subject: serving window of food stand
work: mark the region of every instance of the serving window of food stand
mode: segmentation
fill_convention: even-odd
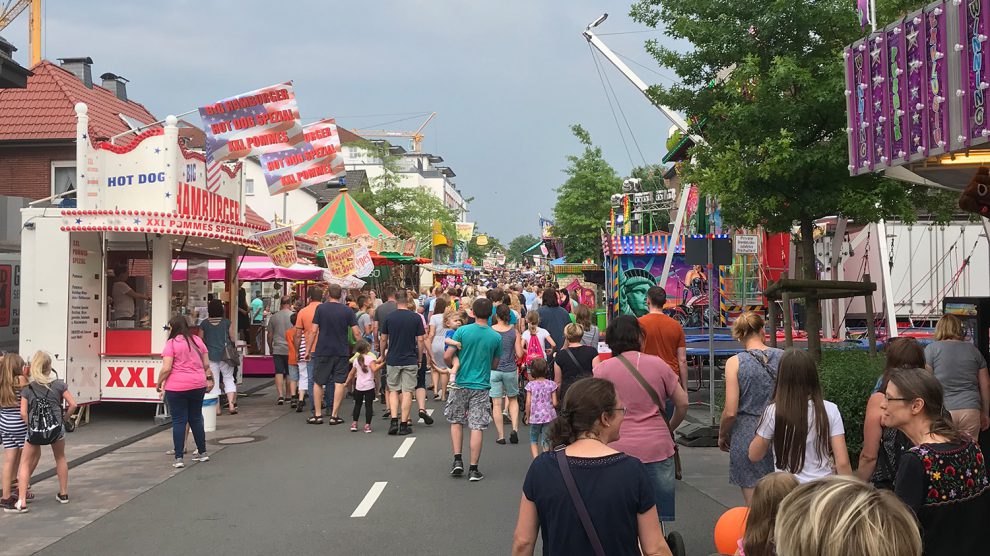
[[[242,203],[242,172],[240,165],[224,166],[207,188],[204,156],[184,149],[178,142],[176,119],[169,116],[164,127],[142,133],[126,146],[89,143],[86,105],[77,105],[77,135],[78,209],[24,208],[22,276],[37,287],[24,289],[21,350],[25,354],[41,349],[50,352],[75,397],[83,404],[99,401],[159,402],[156,381],[167,336],[165,325],[173,315],[184,315],[194,325],[205,311],[208,283],[205,265],[199,280],[199,260],[226,259],[223,300],[228,302],[238,287],[235,271],[237,258],[256,245],[250,236],[269,227],[262,221],[249,221]],[[177,259],[188,259],[195,267],[183,284],[173,284],[172,271]]]

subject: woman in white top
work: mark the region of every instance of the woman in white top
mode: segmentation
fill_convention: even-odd
[[[446,348],[444,341],[446,337],[445,314],[449,304],[447,296],[441,296],[435,299],[433,314],[429,317],[426,339],[426,343],[429,348],[428,357],[434,388],[434,400],[444,400],[449,376],[449,369],[443,358],[443,353]]]
[[[776,470],[794,474],[800,483],[804,483],[834,474],[852,475],[852,471],[845,441],[842,419],[836,404],[823,400],[815,360],[807,351],[791,349],[784,354],[780,361],[773,399],[766,409],[749,448],[749,459],[756,464],[763,458],[772,445]]]

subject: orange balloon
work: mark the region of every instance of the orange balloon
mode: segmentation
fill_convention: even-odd
[[[725,555],[733,555],[737,549],[737,543],[738,539],[742,538],[745,531],[746,521],[749,511],[747,507],[734,507],[724,512],[717,522],[714,529],[714,537],[715,545],[719,553]]]

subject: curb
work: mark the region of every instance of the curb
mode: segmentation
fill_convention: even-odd
[[[80,456],[68,462],[68,468],[70,469],[86,463],[107,454],[154,435],[167,428],[163,425],[155,425],[143,431],[117,442]],[[48,479],[57,475],[56,469],[54,468],[36,474],[31,477],[32,484]],[[253,387],[243,392],[249,395],[274,385],[274,379]]]

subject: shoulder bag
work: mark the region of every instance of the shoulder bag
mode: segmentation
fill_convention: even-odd
[[[622,362],[647,393],[657,407],[660,415],[664,422],[671,436],[674,447],[675,477],[678,481],[682,479],[682,469],[678,445],[674,436],[674,432],[671,427],[658,393],[646,380],[638,370],[625,358],[624,354],[620,354],[615,358]]]
[[[747,350],[746,353],[759,363],[770,377],[772,382],[775,383],[777,376],[775,371],[769,364],[769,358],[766,353],[758,350]],[[756,354],[759,353],[759,356]]]
[[[557,461],[564,482],[571,499],[596,556],[606,556],[605,552],[584,502],[576,486],[564,453],[565,446],[561,445],[554,449],[554,456]]]
[[[222,360],[236,368],[240,366],[240,360],[239,353],[234,342],[231,338],[229,328],[226,331],[226,340],[223,353]]]

